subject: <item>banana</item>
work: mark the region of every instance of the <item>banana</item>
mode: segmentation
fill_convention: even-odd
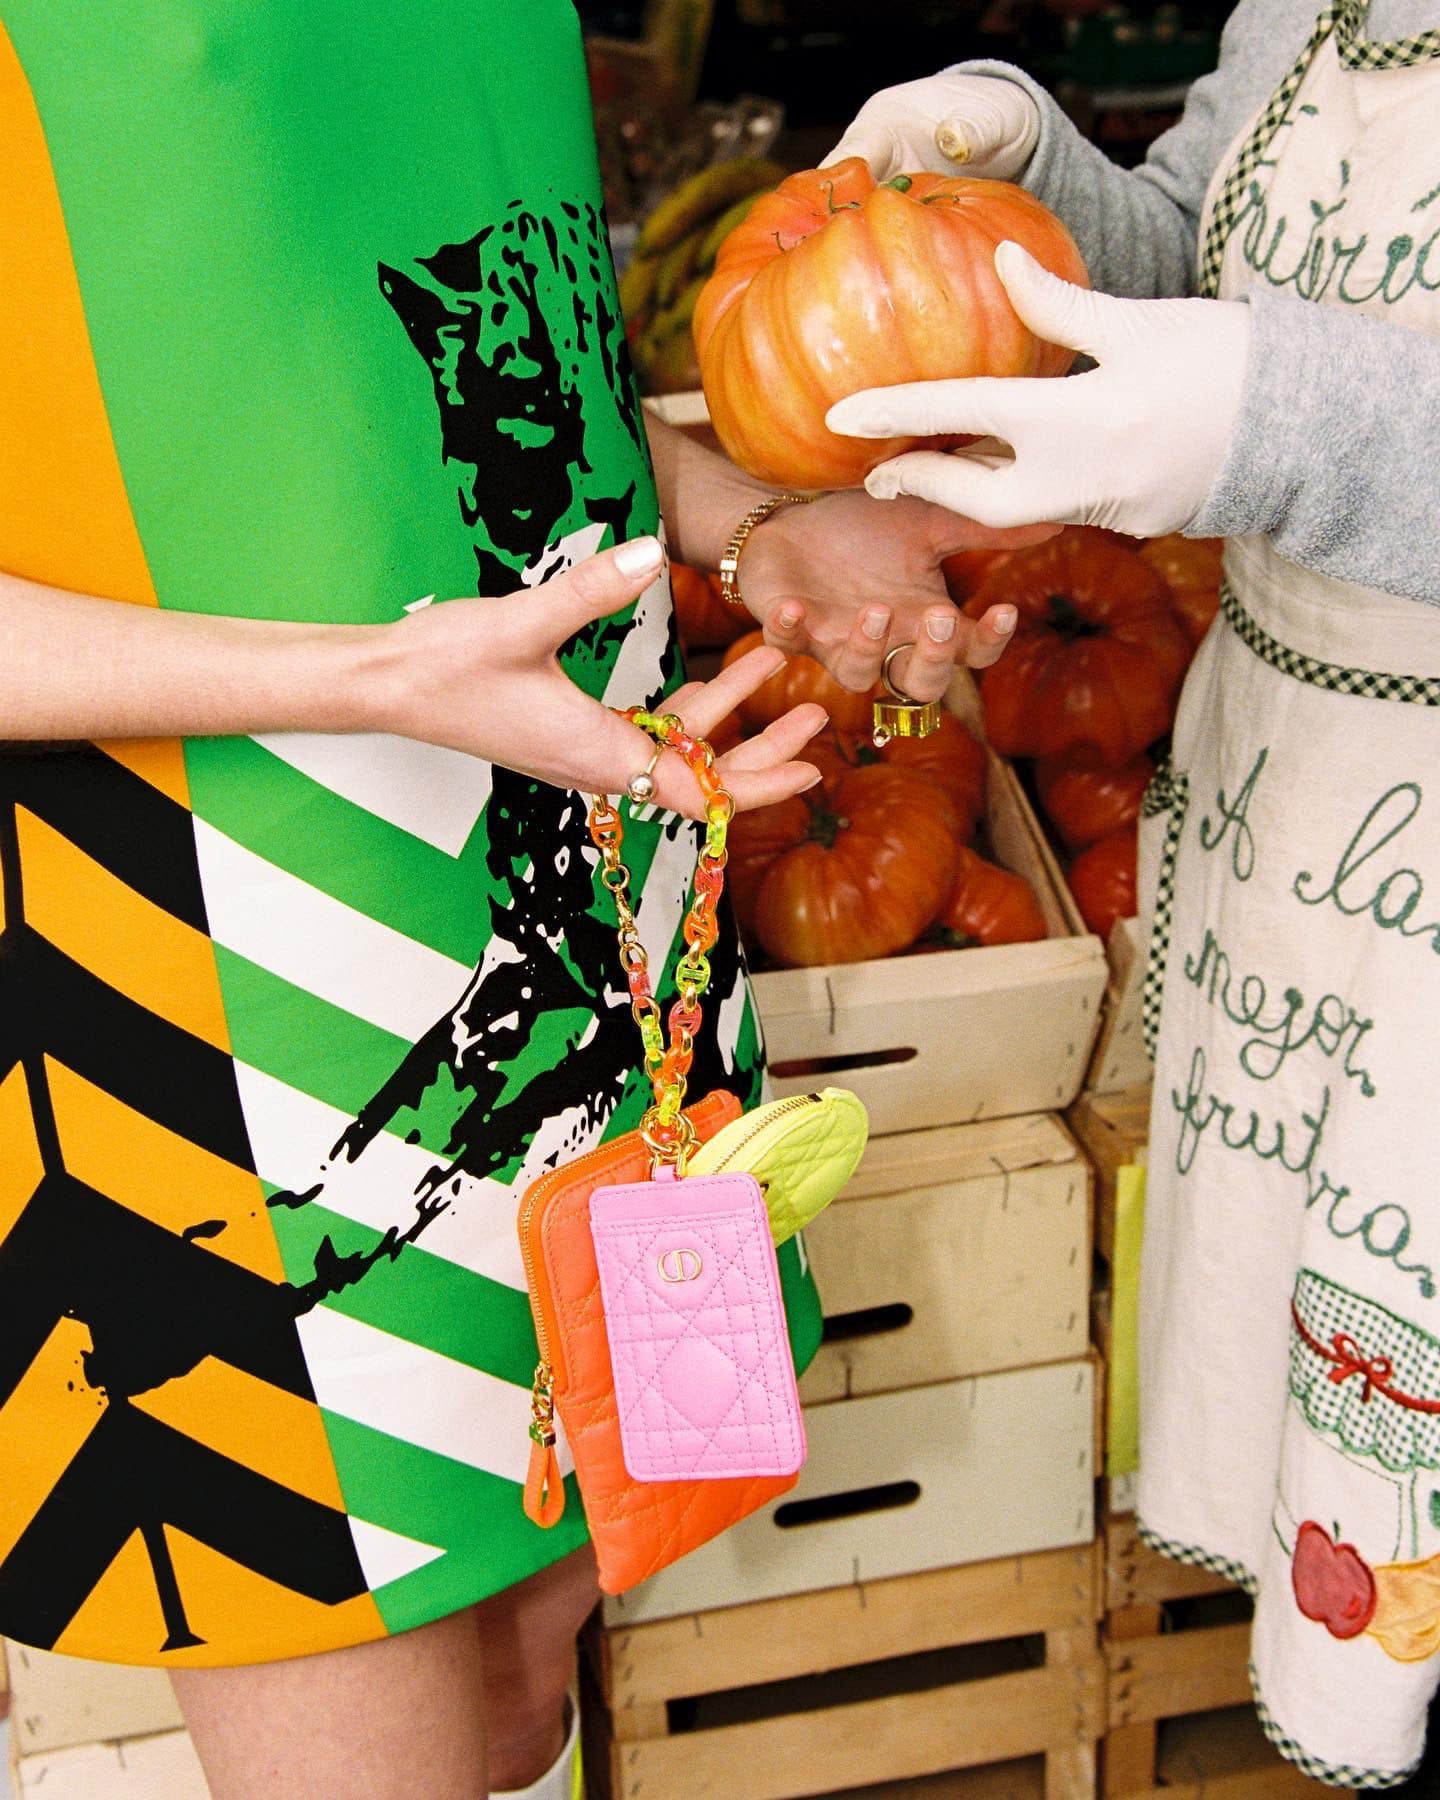
[[[765,190],[758,190],[737,201],[717,217],[702,239],[694,267],[708,271],[713,268],[723,242],[746,218]]]
[[[687,335],[700,294],[709,278],[702,274],[691,280],[670,306],[656,314],[645,334],[647,341],[658,349],[679,332]]]
[[[657,206],[640,228],[635,254],[649,257],[666,250],[718,213],[743,197],[776,186],[784,177],[786,171],[767,159],[750,157],[733,159],[708,166],[689,179]]]
[[[703,231],[703,225],[678,240],[671,248],[660,255],[654,298],[657,310],[663,311],[672,305],[691,275],[696,263]]]
[[[623,316],[629,322],[645,313],[655,295],[660,266],[658,258],[634,256],[619,279],[618,296]]]

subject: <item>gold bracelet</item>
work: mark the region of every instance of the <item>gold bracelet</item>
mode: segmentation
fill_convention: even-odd
[[[740,521],[719,561],[719,571],[722,597],[726,603],[749,616],[749,611],[742,599],[737,579],[739,558],[744,546],[754,529],[780,507],[789,504],[806,504],[817,496],[795,492],[784,492],[770,496],[753,507]]]

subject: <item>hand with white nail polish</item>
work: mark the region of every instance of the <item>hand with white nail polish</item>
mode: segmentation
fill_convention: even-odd
[[[1023,173],[1039,137],[1040,113],[1026,88],[1002,77],[947,72],[880,91],[866,102],[822,167],[850,156],[863,157],[878,182],[902,173],[927,172],[1011,180]]]
[[[650,759],[654,747],[645,735],[575,683],[560,664],[559,651],[582,626],[630,606],[663,572],[663,553],[657,539],[646,536],[585,560],[536,588],[497,598],[459,599],[421,609],[392,624],[351,630],[342,649],[359,676],[355,689],[364,696],[361,714],[348,728],[385,731],[472,753],[556,786],[616,794]],[[817,773],[811,765],[795,760],[824,723],[823,709],[808,704],[791,710],[762,733],[718,760],[738,809],[766,805],[805,790]],[[783,665],[776,649],[759,647],[707,682],[690,684],[668,698],[665,710],[677,712],[689,730],[703,737]],[[679,757],[661,756],[655,770],[657,803],[695,818],[705,816],[699,787]]]
[[[877,682],[885,654],[897,644],[915,643],[918,650],[896,659],[895,672],[906,669],[902,685],[919,700],[939,698],[957,666],[986,667],[1000,656],[1015,625],[1012,617],[1007,631],[998,607],[976,622],[963,617],[948,599],[941,560],[959,548],[1016,547],[1046,539],[1058,528],[1047,525],[997,533],[922,502],[881,503],[855,490],[824,495],[808,506],[782,509],[752,534],[741,565],[740,580],[746,603],[764,625],[767,642],[789,652],[816,656],[846,688],[863,693]]]
[[[833,431],[865,438],[972,434],[986,440],[951,453],[914,451],[881,464],[867,477],[867,491],[879,498],[916,495],[998,528],[1041,519],[1102,526],[1140,537],[1182,531],[1194,520],[1222,467],[1239,413],[1251,335],[1251,309],[1242,302],[1205,299],[1125,300],[1075,287],[1049,274],[1016,243],[1004,243],[996,249],[995,266],[1018,315],[1039,336],[1092,357],[1098,367],[1060,379],[979,379],[914,383],[856,393],[830,409],[826,422]],[[997,438],[1014,454],[996,455]]]

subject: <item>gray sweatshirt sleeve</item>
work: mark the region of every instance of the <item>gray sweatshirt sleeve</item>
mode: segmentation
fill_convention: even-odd
[[[1255,325],[1240,412],[1228,456],[1188,533],[1194,536],[1267,535],[1281,553],[1307,569],[1440,605],[1440,508],[1435,505],[1440,452],[1440,340],[1366,314],[1263,291],[1250,296]],[[1001,76],[1025,87],[1042,111],[1041,136],[1022,182],[1065,220],[1081,247],[1096,289],[1127,297],[1148,298],[1193,293],[1199,216],[1210,178],[1241,129],[1273,92],[1302,49],[1315,16],[1307,0],[1241,0],[1224,33],[1220,66],[1192,88],[1182,120],[1157,141],[1142,169],[1122,171],[1079,134],[1048,94],[1021,71],[993,61],[961,65],[966,71]],[[1372,37],[1409,36],[1440,22],[1436,0],[1374,0],[1370,30]]]
[[[1025,88],[1041,112],[1041,136],[1020,182],[1063,220],[1076,239],[1097,290],[1132,298],[1174,297],[1194,292],[1199,218],[1207,186],[1228,145],[1284,78],[1306,40],[1313,17],[1306,0],[1241,0],[1223,32],[1219,67],[1192,85],[1181,120],[1154,142],[1145,163],[1135,171],[1122,170],[1083,137],[1047,92],[1019,68],[1000,62],[980,61],[958,65],[963,72],[1005,78]]]

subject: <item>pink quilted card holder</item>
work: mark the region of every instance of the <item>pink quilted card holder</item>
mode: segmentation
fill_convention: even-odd
[[[777,1262],[763,1195],[753,1175],[738,1173],[680,1179],[664,1173],[653,1181],[595,1190],[591,1198],[591,1223],[610,1347],[626,1469],[636,1481],[793,1475],[804,1464],[805,1437],[782,1301]]]

